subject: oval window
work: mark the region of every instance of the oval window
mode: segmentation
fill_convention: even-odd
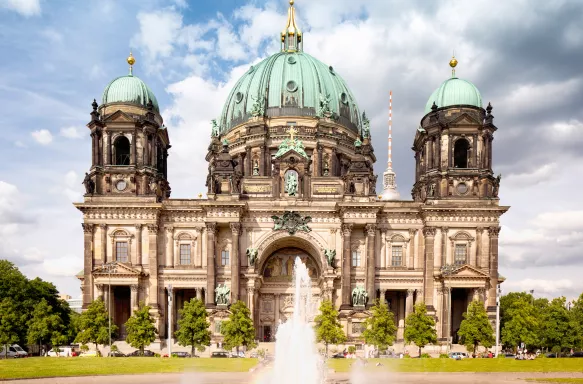
[[[291,80],[292,81],[288,81],[286,87],[287,91],[291,92],[295,92],[298,88],[297,83],[295,81]]]
[[[290,56],[287,58],[287,62],[292,65],[296,63],[296,60],[294,56]]]
[[[243,93],[239,92],[237,92],[235,96],[235,101],[238,103],[240,103],[243,99],[244,96]]]
[[[468,188],[467,184],[462,182],[457,184],[457,190],[459,194],[463,195],[467,193],[469,188]]]
[[[348,104],[348,98],[347,94],[343,92],[342,94],[341,92],[340,98],[342,103],[344,104]]]

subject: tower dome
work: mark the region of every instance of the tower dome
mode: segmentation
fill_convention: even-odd
[[[130,71],[128,75],[118,77],[110,82],[106,87],[102,96],[102,105],[105,105],[115,103],[124,103],[135,104],[146,108],[151,100],[154,110],[159,112],[159,108],[157,100],[154,94],[148,86],[139,78],[133,75],[133,70],[132,68],[135,60],[131,53],[127,60],[128,64],[130,64]]]
[[[434,102],[439,108],[457,105],[467,105],[482,108],[482,99],[479,91],[475,85],[468,81],[456,77],[455,72],[455,67],[458,62],[455,58],[451,58],[450,65],[452,68],[452,77],[444,81],[431,95],[426,103],[425,114],[430,113]]]
[[[218,122],[220,133],[225,133],[254,116],[281,117],[285,116],[302,117],[321,117],[324,113],[328,114],[340,124],[356,132],[360,131],[361,119],[355,98],[343,79],[332,67],[303,52],[303,36],[295,21],[295,9],[292,1],[289,8],[287,25],[281,34],[281,51],[253,66],[238,80],[227,99]]]

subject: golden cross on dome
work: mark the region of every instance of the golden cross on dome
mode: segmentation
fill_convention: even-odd
[[[294,141],[294,135],[300,132],[292,126],[292,128],[291,126],[288,132],[290,135],[291,141]]]

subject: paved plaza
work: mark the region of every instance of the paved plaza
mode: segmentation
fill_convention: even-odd
[[[389,383],[393,384],[408,383],[426,383],[430,380],[432,384],[496,384],[526,383],[528,378],[583,378],[583,373],[562,373],[558,372],[550,373],[533,372],[509,373],[504,372],[490,373],[437,373],[433,372],[421,373],[388,373],[368,373],[362,374],[336,373],[328,375],[327,383],[360,384]],[[254,383],[262,384],[261,375],[251,373],[214,372],[210,373],[192,373],[102,376],[59,378],[12,380],[6,381],[7,383],[30,384],[75,384],[81,382],[88,384],[104,383],[113,384],[204,384]]]

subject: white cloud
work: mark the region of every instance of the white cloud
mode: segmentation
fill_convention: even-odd
[[[80,129],[75,126],[68,126],[70,127],[65,127],[60,129],[60,135],[67,138],[74,139],[82,138],[83,134]]]
[[[41,32],[41,35],[47,39],[50,43],[61,43],[63,40],[63,35],[59,32],[52,28],[47,28]]]
[[[0,8],[3,8],[15,11],[26,17],[39,15],[41,11],[40,0],[0,0]]]
[[[177,38],[179,31],[182,26],[182,16],[178,13],[172,10],[161,10],[156,12],[148,13],[142,12],[138,13],[137,18],[140,26],[140,30],[132,39],[132,45],[143,48],[150,62],[155,61],[158,57],[164,58],[170,56],[174,50],[173,41]]]
[[[43,129],[31,132],[31,135],[36,142],[42,145],[47,145],[51,143],[53,139],[51,132],[46,129]]]
[[[563,291],[572,289],[574,287],[574,283],[568,279],[555,279],[551,280],[547,279],[532,279],[529,278],[517,281],[511,281],[504,284],[504,287],[515,291],[526,291],[535,290],[535,296],[542,295],[542,296],[555,297]]]

